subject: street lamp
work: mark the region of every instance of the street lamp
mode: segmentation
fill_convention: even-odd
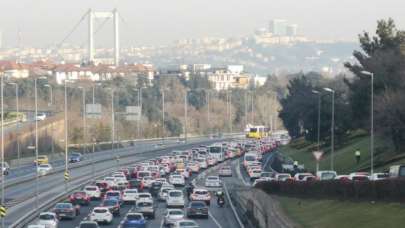
[[[3,208],[5,201],[5,185],[4,167],[4,73],[2,73],[1,76],[1,83],[0,87],[1,97],[1,181],[1,205]],[[3,227],[5,227],[5,220],[3,216],[1,220],[2,226]]]
[[[16,136],[17,146],[17,161],[19,165],[20,159],[20,143],[19,139],[20,131],[20,121],[17,121],[17,132]],[[18,84],[13,82],[10,82],[7,84],[15,86],[15,90],[16,104],[16,112],[18,116],[19,114],[19,88]]]
[[[87,135],[86,118],[86,89],[84,87],[80,86],[79,85],[78,89],[82,89],[82,101],[83,119],[83,149],[83,154],[86,153],[86,148],[87,150],[86,143]]]
[[[364,75],[370,76],[371,80],[371,94],[370,120],[371,124],[370,133],[370,145],[371,163],[371,175],[373,175],[374,171],[374,73],[366,71],[362,71],[360,72]]]
[[[321,109],[321,94],[320,92],[316,90],[312,90],[312,93],[318,95],[318,113],[317,130],[317,147],[318,153],[320,150],[320,125]],[[316,168],[316,172],[318,172],[319,168],[319,161],[317,160]]]
[[[51,152],[53,156],[54,154],[54,121],[52,121],[51,124],[51,131],[52,135],[51,140],[52,141],[51,144]],[[50,94],[50,103],[48,103],[48,106],[53,106],[53,89],[52,85],[48,84],[46,84],[43,86],[49,88]]]
[[[332,113],[331,130],[331,170],[334,170],[334,129],[335,109],[334,104],[335,94],[335,90],[334,90],[330,88],[324,88],[325,91],[331,93],[332,95]]]

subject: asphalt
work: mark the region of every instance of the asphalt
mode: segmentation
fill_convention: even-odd
[[[5,221],[6,226],[10,225],[19,218],[29,212],[35,209],[36,202],[35,193],[36,182],[33,179],[7,188],[5,193],[7,201],[13,203],[9,209]],[[37,197],[39,204],[52,197],[64,192],[65,189],[63,177],[63,172],[59,172],[40,178],[38,185],[38,190],[41,194]],[[156,157],[167,153],[175,148],[163,148],[157,151],[144,152],[150,150],[156,150],[155,143],[141,143],[132,148],[127,148],[115,152],[122,154],[132,153],[135,155],[124,159],[120,159],[120,163],[134,163],[139,161]],[[197,220],[202,227],[227,227],[231,222],[235,220],[229,208],[217,208],[211,205],[210,210],[210,218],[207,220]],[[76,168],[71,170],[71,185],[83,183],[92,179],[92,164]],[[110,157],[111,159],[94,164],[95,176],[99,175],[107,171],[113,171],[119,165],[112,155],[110,150],[102,153],[97,153],[97,156],[103,156]],[[95,206],[100,202],[93,202],[90,207],[83,207],[80,217],[72,221],[62,221],[60,227],[75,227],[89,214],[91,206]],[[157,203],[158,207],[156,212],[156,219],[148,221],[150,227],[160,227],[165,209],[165,205],[161,203]],[[19,174],[15,174],[15,179],[25,175],[32,175],[32,172],[35,171],[34,167],[21,167]],[[124,214],[130,209],[130,206],[124,206],[122,210],[122,214],[121,218],[115,218],[114,223],[106,227],[117,227]],[[179,145],[176,149],[184,148],[189,148],[189,145]],[[55,161],[54,166],[63,166],[63,162],[59,165],[60,161]],[[204,143],[209,143],[213,140],[204,140]],[[172,145],[177,143],[173,140]]]

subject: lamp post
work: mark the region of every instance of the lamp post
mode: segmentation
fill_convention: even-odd
[[[208,130],[208,134],[209,136],[211,132],[210,127],[211,129],[210,114],[210,92],[208,89],[206,92],[207,108],[207,122]]]
[[[334,170],[334,133],[335,109],[334,98],[335,100],[335,90],[334,90],[330,88],[324,88],[325,91],[331,93],[332,95],[332,113],[331,130],[331,170]]]
[[[67,96],[67,84],[68,82],[65,78],[64,83],[64,124],[65,132],[64,130],[65,154],[65,176],[69,176],[68,161],[68,121]],[[67,193],[68,189],[68,180],[66,177],[64,182],[65,186],[65,190]]]
[[[371,87],[370,114],[370,126],[371,124],[370,131],[370,144],[371,170],[371,175],[373,175],[374,171],[374,73],[366,71],[364,71],[360,72],[364,75],[370,76],[371,80]]]
[[[161,90],[162,100],[162,145],[164,145],[165,131],[165,90],[163,89]]]
[[[5,178],[3,170],[4,170],[4,74],[3,72],[0,76],[1,76],[1,83],[0,87],[1,87],[0,91],[1,93],[1,181],[1,205],[3,208],[5,201]],[[5,227],[5,221],[4,217],[2,217],[1,222],[2,223],[2,227]]]
[[[51,135],[52,133],[51,140],[51,152],[53,156],[54,154],[54,147],[55,149],[54,144],[54,121],[52,121],[51,124]],[[50,84],[46,84],[43,86],[49,88],[50,94],[50,103],[48,103],[48,106],[53,106],[53,88]]]
[[[320,92],[316,90],[312,90],[312,93],[318,95],[318,113],[317,130],[317,150],[320,151],[320,124],[321,108],[321,94]],[[319,162],[317,159],[316,168],[316,172],[318,172],[319,168]]]
[[[82,121],[83,125],[83,154],[87,153],[86,152],[86,140],[87,136],[86,119],[86,91],[84,87],[78,87],[78,89],[82,89],[82,101],[83,119]]]
[[[184,104],[184,115],[185,119],[184,124],[184,137],[185,143],[187,143],[188,125],[188,94],[189,90],[187,90],[185,91]]]
[[[19,137],[20,135],[20,121],[17,121],[17,131],[16,135],[17,149],[17,161],[19,165],[21,154]],[[9,85],[11,85],[15,86],[15,90],[16,104],[16,110],[18,116],[19,114],[19,87],[17,83],[11,82],[10,81]]]

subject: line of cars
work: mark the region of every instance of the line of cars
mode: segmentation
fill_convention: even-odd
[[[119,227],[146,227],[149,220],[155,219],[157,205],[164,203],[167,209],[163,219],[163,225],[174,227],[188,227],[193,228],[198,227],[198,223],[190,218],[207,218],[212,199],[211,193],[208,189],[212,187],[221,187],[222,183],[219,176],[210,176],[206,178],[205,184],[207,188],[195,188],[188,195],[185,186],[189,184],[192,176],[209,167],[216,165],[222,161],[244,155],[243,142],[231,141],[206,146],[202,145],[189,150],[176,150],[167,155],[134,164],[125,168],[121,168],[107,176],[71,194],[65,202],[57,203],[51,211],[40,213],[37,225],[28,228],[44,227],[49,228],[57,227],[60,220],[74,220],[81,212],[81,207],[88,207],[92,201],[98,201],[99,205],[91,209],[87,219],[80,222],[79,228],[96,228],[101,224],[112,224],[114,217],[122,217],[122,208],[130,205],[130,211],[124,215]],[[225,176],[233,175],[230,166],[223,166],[218,175]]]

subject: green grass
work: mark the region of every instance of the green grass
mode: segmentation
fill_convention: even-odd
[[[369,147],[370,143],[369,138],[367,135],[352,134],[348,139],[346,143],[340,148],[336,148],[334,153],[335,169],[337,172],[342,174],[357,171],[363,169],[368,169],[370,166],[370,158]],[[311,152],[316,149],[316,144],[309,144],[301,139],[293,143],[280,148],[280,152],[288,157],[290,157],[294,160],[298,160],[300,164],[304,164],[308,170],[313,171],[316,169],[316,162]],[[382,167],[380,169],[386,168],[385,160],[393,156],[394,156],[393,150],[387,142],[379,138],[375,138],[375,164]],[[329,170],[331,162],[330,152],[330,148],[323,148],[325,153],[320,163],[320,170]],[[356,164],[354,153],[357,149],[361,150],[361,161],[359,165]]]
[[[405,206],[398,203],[382,203],[360,202],[356,202],[329,200],[300,199],[285,197],[279,197],[282,206],[285,211],[293,220],[304,228],[360,228],[364,227],[371,228],[379,228],[383,227],[387,228],[394,227],[403,227],[405,223],[405,216],[401,216],[405,213]]]

